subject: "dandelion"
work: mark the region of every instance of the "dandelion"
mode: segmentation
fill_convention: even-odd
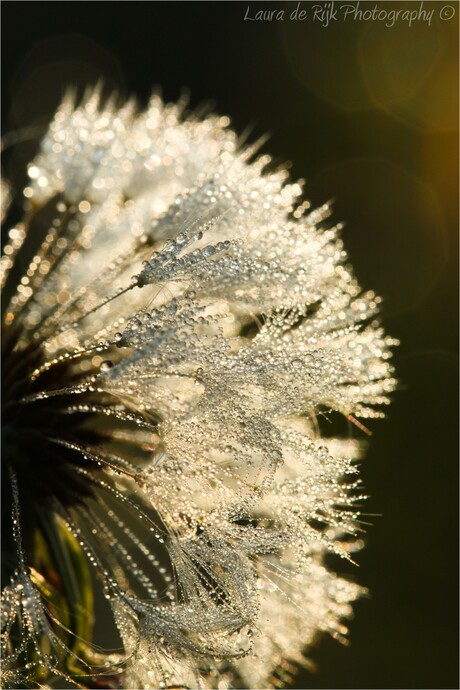
[[[361,545],[359,505],[363,497],[355,461],[361,450],[358,442],[328,433],[329,421],[379,417],[395,384],[389,359],[392,342],[376,322],[379,300],[372,292],[362,293],[346,262],[338,227],[328,222],[329,206],[310,211],[299,183],[290,183],[285,169],[271,170],[269,157],[239,142],[225,117],[187,113],[184,104],[166,105],[155,95],[143,113],[130,102],[120,108],[95,90],[78,102],[69,94],[60,106],[29,169],[21,219],[9,232],[2,260],[4,296],[3,379],[3,670],[5,687],[52,687],[64,679],[74,687],[181,688],[271,687],[283,684],[319,630],[343,639],[352,603],[363,589],[327,570],[323,557],[331,552],[347,558]],[[93,634],[95,598],[109,610],[120,639],[118,650],[101,649]]]

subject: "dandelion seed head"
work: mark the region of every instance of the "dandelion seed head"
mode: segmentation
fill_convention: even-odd
[[[331,226],[329,205],[312,210],[303,198],[302,184],[291,182],[285,170],[272,171],[269,156],[259,155],[257,146],[242,148],[225,117],[197,115],[153,97],[143,113],[131,101],[119,108],[115,99],[103,100],[97,88],[79,101],[65,96],[28,170],[23,219],[10,230],[2,259],[5,313],[3,404],[5,520],[11,522],[11,538],[6,541],[2,634],[6,685],[46,683],[56,675],[82,687],[204,687],[272,687],[288,681],[318,631],[345,640],[345,622],[363,589],[326,569],[324,558],[330,551],[348,559],[362,543],[357,505],[363,495],[355,463],[363,444],[326,434],[327,419],[368,418],[380,417],[395,384],[389,358],[395,341],[385,335],[378,321],[379,299],[371,292],[363,293],[349,267],[338,226]],[[102,592],[120,636],[121,650],[104,653],[92,643],[93,604],[96,587]]]

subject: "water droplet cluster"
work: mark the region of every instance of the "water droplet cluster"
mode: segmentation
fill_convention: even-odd
[[[378,418],[395,384],[389,359],[392,342],[376,320],[380,300],[372,293],[362,293],[348,266],[338,228],[330,225],[328,205],[311,212],[298,183],[290,183],[285,170],[270,171],[270,157],[257,154],[257,147],[241,148],[227,118],[184,112],[184,104],[166,105],[155,95],[143,113],[131,102],[120,108],[95,91],[78,103],[66,96],[28,170],[31,181],[24,192],[25,218],[10,231],[2,262],[3,278],[8,294],[4,345],[6,444],[17,565],[4,591],[4,670],[10,682],[43,681],[47,673],[75,680],[75,664],[86,677],[121,673],[123,687],[265,687],[277,685],[285,657],[302,663],[304,647],[323,629],[342,639],[346,632],[343,622],[362,589],[326,569],[323,556],[331,552],[346,558],[361,545],[358,504],[363,496],[354,460],[360,455],[359,443],[325,435],[328,417],[347,418]],[[79,616],[64,621],[61,607],[53,607],[48,573],[22,538],[21,509],[23,499],[42,506],[33,488],[40,465],[48,487],[40,535],[53,557],[84,559],[95,571],[123,642],[123,655],[101,658],[73,641]],[[19,281],[15,267],[36,225],[46,229],[41,240],[37,230],[34,250]],[[64,593],[71,590],[68,573],[58,571]],[[72,596],[83,601],[84,591],[75,586]]]

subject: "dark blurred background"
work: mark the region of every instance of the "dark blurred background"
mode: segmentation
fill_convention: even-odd
[[[308,17],[302,21],[289,20],[298,2],[3,2],[3,128],[7,142],[20,141],[5,152],[3,173],[20,187],[24,167],[37,146],[38,139],[67,85],[83,86],[101,79],[124,96],[133,94],[144,104],[153,87],[161,84],[165,100],[176,100],[185,86],[191,91],[191,106],[212,100],[218,113],[230,115],[235,129],[241,133],[250,125],[253,139],[268,132],[272,136],[263,149],[273,154],[277,163],[292,161],[292,176],[305,178],[307,195],[316,206],[334,198],[335,219],[347,221],[343,238],[363,288],[372,288],[384,297],[383,318],[387,331],[402,341],[394,359],[401,383],[386,421],[371,423],[373,434],[362,472],[370,498],[367,543],[351,576],[370,589],[370,598],[357,603],[350,629],[351,646],[346,648],[325,636],[311,652],[318,672],[300,671],[296,688],[458,688],[458,341],[458,56],[458,2],[441,2],[355,2],[356,14],[345,17],[343,3],[313,3],[337,11],[328,26],[311,2],[300,3]],[[431,20],[393,21],[391,11],[433,11]],[[284,10],[284,21],[251,21],[259,10]],[[358,13],[375,8],[387,11],[387,20],[367,19]]]

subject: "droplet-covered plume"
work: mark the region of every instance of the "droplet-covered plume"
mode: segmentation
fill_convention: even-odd
[[[355,418],[379,418],[395,383],[389,361],[392,342],[378,323],[379,298],[361,291],[353,275],[328,206],[310,211],[299,183],[291,183],[284,169],[271,170],[270,157],[239,143],[226,117],[186,113],[184,104],[166,105],[155,95],[144,112],[103,98],[96,89],[79,102],[66,96],[28,169],[29,181],[22,194],[23,217],[10,229],[2,257],[3,305],[3,611],[2,630],[4,687],[54,687],[62,679],[76,687],[171,688],[263,688],[285,684],[318,631],[344,638],[344,622],[362,589],[325,568],[324,557],[331,552],[346,558],[362,545],[359,507],[363,498],[356,465],[361,443],[346,437],[350,419],[359,439],[365,426]],[[95,600],[113,622],[107,647],[94,633]]]

